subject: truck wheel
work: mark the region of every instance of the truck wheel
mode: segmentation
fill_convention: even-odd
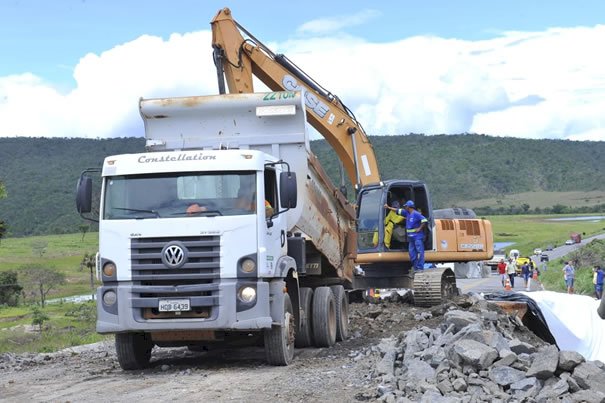
[[[122,370],[133,370],[142,369],[148,367],[149,365],[153,343],[149,334],[141,333],[117,333],[115,336],[115,345],[118,361]]]
[[[295,341],[295,346],[300,348],[304,347],[308,347],[313,344],[312,321],[312,308],[313,290],[308,287],[301,287],[299,290],[299,296],[301,312],[301,319],[298,331],[297,330]]]
[[[271,329],[265,330],[264,337],[265,352],[267,361],[270,365],[278,365],[283,366],[288,365],[292,362],[294,354],[295,331],[296,327],[292,304],[289,296],[286,292],[284,295],[284,313],[283,324],[280,326],[273,325]]]
[[[336,337],[336,341],[343,341],[347,339],[349,335],[349,308],[347,295],[342,285],[330,286],[333,293],[335,301],[336,315],[337,322]]]
[[[319,287],[315,289],[312,306],[312,312],[313,334],[316,347],[329,347],[335,344],[336,338],[337,321],[336,316],[336,306],[332,290],[328,287]]]

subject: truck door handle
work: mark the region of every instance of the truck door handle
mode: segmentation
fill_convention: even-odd
[[[285,244],[286,240],[285,230],[281,230],[281,235],[280,233],[281,241],[281,246],[282,248]]]

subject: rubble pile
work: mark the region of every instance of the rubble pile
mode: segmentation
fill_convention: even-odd
[[[438,309],[427,315],[413,314],[420,325],[426,318],[443,315],[439,324],[432,328],[428,326],[417,326],[396,336],[384,339],[378,344],[359,354],[373,363],[369,368],[369,377],[377,381],[378,385],[375,390],[358,397],[362,399],[396,402],[418,401],[429,402],[605,402],[605,364],[599,361],[588,362],[577,352],[559,351],[557,347],[532,336],[516,316],[507,314],[494,303],[480,300],[467,311],[453,304]]]

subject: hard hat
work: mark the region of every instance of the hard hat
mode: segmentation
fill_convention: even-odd
[[[400,208],[400,203],[396,200],[395,200],[391,202],[391,206],[392,208],[396,208],[396,209]]]

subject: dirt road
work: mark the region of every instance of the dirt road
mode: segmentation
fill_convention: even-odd
[[[263,349],[258,347],[224,349],[208,352],[193,352],[183,348],[154,350],[151,368],[141,371],[122,371],[117,363],[112,342],[78,347],[53,354],[5,355],[0,357],[0,400],[12,402],[37,401],[68,402],[101,401],[195,401],[209,400],[222,401],[331,401],[338,402],[366,400],[368,395],[374,393],[376,386],[368,376],[373,363],[366,359],[372,347],[381,338],[418,326],[418,313],[430,311],[403,304],[374,305],[352,304],[351,323],[353,337],[330,348],[297,349],[295,362],[290,367],[272,367],[265,364]]]

